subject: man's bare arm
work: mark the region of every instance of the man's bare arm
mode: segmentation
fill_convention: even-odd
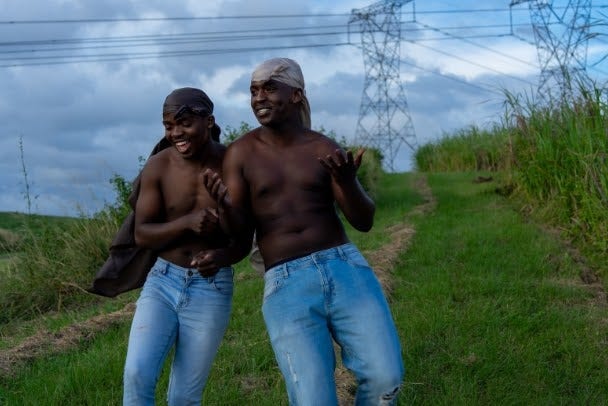
[[[140,246],[158,250],[162,249],[189,230],[199,234],[203,234],[217,227],[218,219],[217,214],[214,210],[208,209],[200,210],[167,222],[164,217],[164,211],[162,195],[160,188],[160,175],[162,168],[157,161],[151,159],[143,169],[141,179],[141,187],[135,210],[135,242]]]
[[[348,221],[355,229],[365,232],[369,231],[373,225],[375,210],[375,204],[365,191],[358,180],[356,174],[361,163],[364,150],[359,150],[354,158],[351,151],[345,152],[341,149],[337,148],[330,154],[319,158],[320,163],[328,171],[332,178],[332,187],[335,200]]]

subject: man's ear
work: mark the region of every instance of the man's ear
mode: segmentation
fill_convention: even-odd
[[[295,87],[293,93],[292,91],[291,102],[295,104],[300,103],[303,99],[303,90]]]
[[[213,127],[215,124],[215,119],[213,115],[209,115],[207,118],[207,124],[206,122],[207,128],[213,128]]]

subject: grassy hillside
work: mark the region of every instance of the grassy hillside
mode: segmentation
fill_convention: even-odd
[[[0,212],[0,253],[4,254],[18,251],[21,242],[26,238],[28,234],[41,234],[43,231],[52,227],[62,227],[73,223],[78,220],[71,217],[31,215],[15,212]]]
[[[579,99],[546,106],[540,106],[524,102],[516,96],[507,97],[504,123],[496,123],[491,130],[465,129],[432,143],[420,147],[415,154],[417,169],[426,172],[436,172],[486,170],[501,178],[500,191],[519,201],[519,205],[528,213],[559,230],[564,238],[573,242],[584,254],[598,264],[603,264],[608,254],[608,163],[608,138],[605,133],[608,126],[608,89],[582,90]],[[603,265],[596,269],[608,289],[608,273]]]
[[[370,258],[379,253],[384,257],[387,245],[397,249],[397,261],[391,268],[391,305],[402,342],[407,373],[399,404],[451,404],[474,405],[501,404],[606,404],[608,400],[608,365],[606,309],[608,304],[601,284],[579,277],[593,271],[585,263],[576,249],[558,238],[555,233],[523,216],[513,202],[495,192],[499,185],[494,181],[478,182],[479,177],[489,178],[488,173],[465,172],[427,175],[432,195],[425,189],[422,174],[386,174],[381,177],[378,190],[376,223],[371,233],[361,234],[349,229],[349,234]],[[122,367],[126,350],[129,316],[92,335],[85,334],[60,353],[44,352],[34,361],[16,367],[10,376],[5,373],[0,379],[0,404],[14,405],[27,404],[48,405],[81,404],[97,405],[120,404]],[[203,403],[211,405],[286,405],[286,395],[265,331],[260,310],[263,282],[243,262],[237,266],[237,279],[231,323],[214,365]],[[406,246],[393,247],[395,226],[406,224],[410,240]],[[121,298],[124,302],[106,300],[88,314],[116,309],[131,298]],[[57,317],[53,324],[46,317],[45,328],[63,331],[70,318]],[[160,400],[166,388],[168,375],[166,370],[157,389]],[[71,318],[81,320],[86,316],[74,313]]]
[[[608,368],[606,309],[608,304],[601,284],[580,279],[591,270],[581,261],[577,251],[543,226],[523,218],[511,203],[495,193],[496,182],[476,183],[477,173],[429,174],[429,182],[437,201],[437,211],[416,221],[417,233],[412,245],[401,255],[402,265],[398,270],[398,289],[394,306],[406,345],[406,363],[410,369],[404,393],[404,404],[460,404],[464,405],[517,404],[525,405],[574,404],[600,405],[608,402]]]
[[[40,234],[45,230],[51,227],[61,227],[74,222],[75,218],[52,216],[28,215],[23,213],[11,212],[0,212],[0,275],[7,270],[15,256],[22,251],[23,247],[28,237],[33,234]]]
[[[23,230],[26,227],[33,227],[36,232],[50,225],[57,225],[75,221],[76,219],[72,217],[36,215],[32,215],[16,212],[0,212],[0,229],[15,231]]]

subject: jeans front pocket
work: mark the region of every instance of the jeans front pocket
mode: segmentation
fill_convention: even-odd
[[[221,268],[215,276],[212,283],[215,289],[219,292],[230,297],[233,293],[234,286],[233,277],[233,272],[232,268]]]
[[[152,267],[148,273],[144,284],[146,285],[153,284],[156,282],[161,283],[161,279],[166,273],[166,264],[161,263],[157,262]]]
[[[357,268],[371,268],[369,264],[363,255],[358,251],[353,251],[355,252],[349,252],[346,258],[346,260],[350,266]]]
[[[276,269],[272,269],[266,272],[264,276],[264,282],[265,280],[264,289],[263,300],[265,300],[281,289],[285,282],[285,276],[283,272],[283,268],[280,267]]]

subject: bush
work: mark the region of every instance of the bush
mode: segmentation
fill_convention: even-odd
[[[0,229],[0,254],[10,253],[17,251],[21,241],[21,239],[18,234],[12,231],[4,229]]]
[[[366,191],[373,199],[377,198],[379,179],[383,171],[382,167],[383,155],[378,149],[370,148],[364,153],[361,165],[357,173],[357,176],[361,184]],[[351,149],[355,152],[360,148],[356,147]]]
[[[117,203],[108,206],[91,218],[47,218],[43,216],[31,215],[25,217],[24,225],[20,233],[21,243],[13,261],[9,262],[0,281],[0,306],[3,310],[0,314],[0,324],[16,319],[28,319],[45,312],[76,306],[94,301],[101,298],[84,291],[89,287],[96,272],[107,258],[110,243],[124,218],[130,209],[127,202],[131,184],[116,174],[111,181],[117,193]]]
[[[511,142],[508,130],[498,126],[490,130],[482,130],[473,126],[460,130],[453,134],[446,134],[439,141],[426,144],[418,148],[415,154],[416,169],[427,172],[472,171],[500,171],[509,169],[511,164],[510,155]]]

